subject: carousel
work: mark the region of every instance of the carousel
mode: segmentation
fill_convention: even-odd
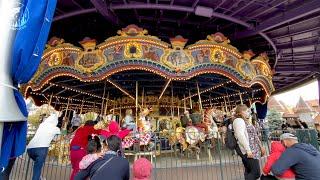
[[[171,145],[178,143],[182,144],[182,151],[195,149],[199,152],[198,143],[220,137],[217,133],[217,122],[222,122],[222,116],[227,114],[239,104],[246,104],[250,106],[255,103],[264,104],[274,90],[272,82],[272,72],[266,54],[255,54],[250,51],[239,52],[237,48],[231,45],[229,39],[219,32],[208,36],[204,39],[192,44],[188,44],[188,40],[180,36],[170,39],[170,44],[152,35],[148,35],[148,31],[132,24],[118,31],[118,35],[108,38],[100,44],[94,39],[86,38],[79,42],[82,47],[76,46],[56,37],[52,37],[47,45],[37,72],[30,82],[21,88],[26,99],[30,97],[37,106],[48,104],[57,111],[62,112],[62,116],[70,120],[72,115],[71,110],[79,114],[94,112],[102,117],[96,128],[107,129],[110,121],[117,121],[121,127],[126,115],[130,115],[137,126],[138,135],[130,134],[122,141],[123,148],[130,149],[138,142],[139,146],[150,146],[154,132],[161,132],[163,136],[169,138]],[[208,125],[208,132],[204,133],[202,129],[193,126],[181,127],[180,116],[191,109],[196,109],[203,114],[203,122]],[[199,132],[196,136],[194,132]],[[65,125],[62,129],[66,129]]]

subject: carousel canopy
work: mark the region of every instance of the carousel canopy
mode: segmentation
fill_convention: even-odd
[[[167,106],[172,105],[178,107],[189,106],[193,103],[198,103],[200,94],[203,106],[213,106],[217,107],[237,105],[242,101],[249,103],[256,101],[264,103],[274,90],[272,82],[272,71],[268,63],[269,59],[266,54],[255,54],[249,50],[240,53],[238,49],[230,44],[230,40],[221,33],[210,34],[204,40],[200,40],[193,44],[186,45],[188,40],[180,36],[170,39],[170,45],[157,37],[149,35],[147,30],[140,28],[135,25],[130,25],[118,31],[118,36],[109,37],[102,43],[98,44],[95,39],[85,38],[79,42],[82,47],[78,47],[66,42],[62,39],[52,37],[48,43],[37,73],[23,90],[26,97],[31,97],[38,106],[50,102],[58,111],[62,108],[72,108],[81,112],[93,111],[102,113],[105,104],[111,108],[126,108],[135,105],[136,92],[139,97],[139,104]]]
[[[56,36],[79,47],[78,41],[87,36],[102,42],[108,37],[115,35],[118,30],[130,24],[134,24],[148,30],[150,34],[158,37],[165,42],[170,43],[170,38],[180,35],[188,39],[187,45],[193,44],[200,39],[205,39],[207,35],[221,32],[232,41],[233,45],[242,51],[251,49],[256,54],[267,53],[270,65],[274,71],[273,82],[277,93],[291,88],[318,77],[320,52],[319,36],[320,30],[320,4],[318,0],[195,0],[83,0],[58,0],[51,32],[51,37]]]

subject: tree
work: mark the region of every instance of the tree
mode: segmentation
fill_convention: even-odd
[[[33,124],[31,125],[38,126],[40,123],[40,116],[43,114],[50,115],[50,113],[51,115],[50,110],[48,110],[46,106],[41,107],[43,108],[38,108],[35,113],[32,113],[34,114],[28,116],[28,123]]]
[[[268,119],[269,127],[271,129],[279,128],[282,125],[283,121],[281,114],[281,113],[278,112],[274,109],[273,109],[269,110],[269,111],[266,118]]]

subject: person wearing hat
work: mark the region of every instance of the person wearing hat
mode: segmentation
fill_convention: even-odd
[[[150,178],[152,171],[152,165],[147,159],[143,158],[140,158],[135,161],[132,169],[134,177],[132,180],[150,180]]]
[[[190,113],[189,115],[189,111],[185,111],[183,115],[182,115],[180,119],[181,123],[181,126],[185,128],[186,128],[191,121],[191,119],[189,117]]]
[[[120,152],[121,145],[121,141],[119,137],[112,134],[108,139],[104,136],[100,136],[100,141],[102,141],[103,147],[102,152],[104,153],[103,157],[98,159],[90,164],[87,168],[79,171],[74,178],[76,180],[83,180],[89,178],[92,180],[129,180],[130,176],[130,170],[129,161],[121,156],[121,150]]]
[[[73,138],[70,144],[70,159],[72,167],[72,172],[70,178],[70,180],[73,180],[76,173],[80,170],[79,165],[79,164],[82,159],[86,154],[86,147],[88,143],[88,139],[87,137],[92,134],[101,134],[101,130],[96,130],[94,127],[95,124],[93,120],[87,120],[85,123],[85,125],[77,129]]]
[[[279,159],[279,160],[274,163],[271,168],[272,173],[276,176],[283,174],[287,169],[291,168],[296,175],[296,180],[320,180],[320,152],[310,144],[300,143],[298,142],[298,138],[294,135],[290,133],[285,133],[280,136],[280,140],[282,144],[287,148],[282,154]]]

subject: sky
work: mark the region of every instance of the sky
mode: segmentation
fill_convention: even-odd
[[[287,92],[274,96],[278,101],[282,101],[287,105],[291,106],[295,106],[300,96],[305,100],[310,100],[319,99],[318,86],[318,82],[316,81],[312,82],[311,83],[304,86]]]

